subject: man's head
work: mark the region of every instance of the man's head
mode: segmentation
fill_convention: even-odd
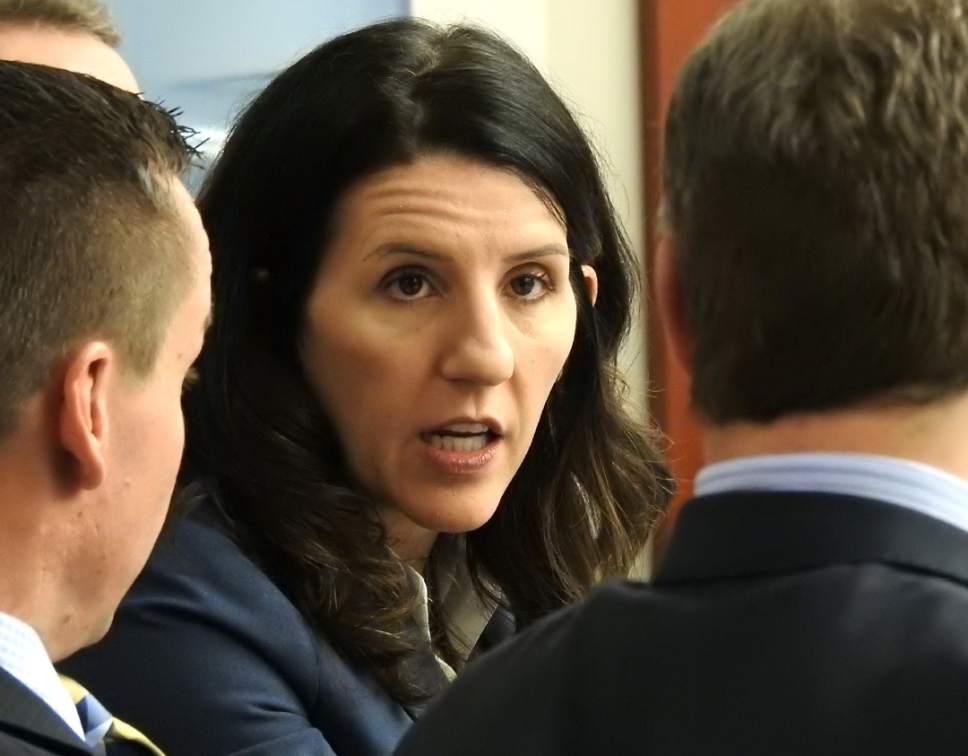
[[[0,608],[33,623],[55,658],[97,639],[107,628],[118,602],[145,562],[165,516],[183,446],[180,394],[183,379],[199,351],[208,314],[210,265],[206,238],[191,200],[177,177],[189,161],[189,151],[171,117],[154,105],[94,79],[46,67],[0,61],[0,335],[0,546],[9,567],[0,583]]]
[[[882,402],[923,402],[946,397],[968,389],[968,78],[968,4],[959,0],[749,0],[724,18],[686,64],[671,104],[667,125],[664,185],[668,223],[681,296],[669,309],[693,372],[693,402],[709,422],[769,421],[782,416]]]
[[[129,91],[138,91],[138,85],[130,69],[115,49],[120,39],[106,8],[100,0],[0,0],[0,59],[15,60],[43,64],[90,75]]]

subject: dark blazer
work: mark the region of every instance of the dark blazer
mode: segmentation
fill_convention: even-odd
[[[321,756],[330,754],[372,756],[390,753],[417,713],[394,700],[367,671],[345,661],[327,640],[316,634],[284,592],[232,539],[215,507],[209,501],[176,526],[157,546],[147,567],[123,603],[105,640],[66,661],[62,670],[93,690],[112,712],[142,729],[170,756],[212,756],[245,752],[246,756]],[[432,659],[427,672],[443,678],[440,668]]]
[[[543,621],[471,667],[404,738],[398,756],[593,754],[792,756],[800,755],[968,754],[968,534],[932,518],[877,501],[831,494],[720,494],[696,499],[684,506],[665,559],[650,585],[624,581],[604,586],[584,602]]]
[[[57,714],[25,686],[0,667],[0,753],[4,756],[37,756],[55,754],[59,756],[90,756],[94,752],[87,747]]]

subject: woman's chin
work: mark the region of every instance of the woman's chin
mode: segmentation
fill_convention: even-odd
[[[474,531],[486,524],[495,514],[499,502],[463,502],[456,508],[453,501],[449,500],[438,507],[429,506],[427,501],[420,506],[401,508],[401,513],[414,524],[424,529],[439,533],[459,534]]]

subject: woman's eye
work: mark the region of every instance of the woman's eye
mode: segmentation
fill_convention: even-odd
[[[432,287],[426,275],[418,272],[403,272],[389,279],[384,287],[391,297],[400,300],[410,300],[421,299],[431,295]]]
[[[540,299],[550,290],[550,283],[546,275],[535,273],[527,273],[515,276],[509,283],[509,287],[513,295],[518,298],[526,300],[533,301]]]

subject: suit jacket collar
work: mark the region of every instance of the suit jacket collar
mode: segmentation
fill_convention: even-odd
[[[27,688],[4,669],[0,668],[0,730],[9,733],[22,734],[25,740],[40,745],[45,741],[56,743],[59,752],[83,754],[93,753],[61,719],[57,714]]]
[[[653,579],[656,584],[783,573],[832,565],[866,562],[890,563],[968,583],[968,533],[931,517],[882,501],[834,494],[779,492],[735,492],[699,497],[687,502],[680,513],[669,545]]]

